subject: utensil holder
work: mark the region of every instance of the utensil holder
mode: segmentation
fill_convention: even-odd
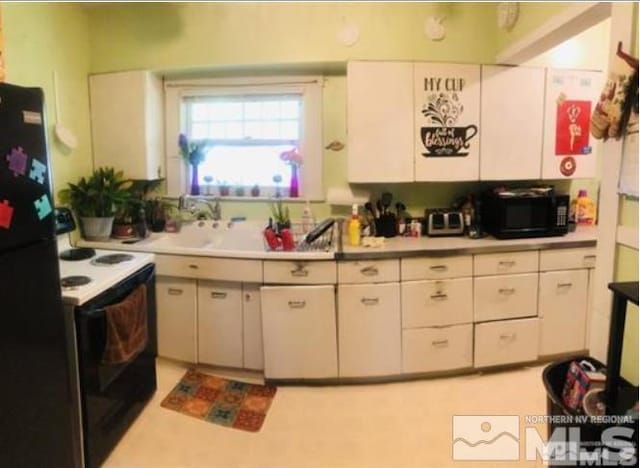
[[[396,216],[391,213],[387,214],[384,214],[375,220],[376,237],[380,237],[391,238],[396,236],[397,234]]]

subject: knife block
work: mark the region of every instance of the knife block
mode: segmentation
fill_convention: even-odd
[[[397,228],[396,217],[392,212],[387,214],[383,214],[375,220],[376,237],[380,237],[391,238],[397,236]]]

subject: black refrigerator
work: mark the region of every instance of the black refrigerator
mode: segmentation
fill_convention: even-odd
[[[46,128],[43,91],[38,88],[26,88],[0,83],[0,377],[0,467],[78,467],[82,465],[80,414],[77,381],[71,355],[74,344],[73,333],[63,311],[54,223],[50,163],[47,149]]]

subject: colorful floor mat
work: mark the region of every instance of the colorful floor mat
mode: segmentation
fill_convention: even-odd
[[[226,379],[201,373],[194,370],[188,370],[177,385],[161,403],[162,407],[169,409],[213,423],[246,431],[257,432],[262,426],[271,403],[277,391],[277,387],[250,384]]]

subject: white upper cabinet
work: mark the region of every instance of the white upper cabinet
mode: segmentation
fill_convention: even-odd
[[[404,62],[356,62],[348,62],[347,75],[348,180],[350,182],[399,182],[414,181],[413,147],[413,64]]]
[[[544,114],[545,69],[539,68],[500,66],[482,66],[482,90],[480,140],[480,180],[516,180],[539,179],[541,175],[542,142]]]
[[[596,150],[599,145],[590,133],[590,118],[599,96],[603,77],[601,72],[552,69],[547,69],[545,104],[542,179],[590,178],[596,176]]]
[[[480,66],[442,63],[414,63],[414,109],[415,181],[462,181],[479,179],[479,167],[480,137],[478,133],[480,124]]]
[[[136,179],[155,179],[163,176],[163,99],[161,79],[148,71],[123,72],[91,75],[89,80],[90,87],[91,121],[94,161],[95,167],[111,166],[123,171],[126,177]]]

